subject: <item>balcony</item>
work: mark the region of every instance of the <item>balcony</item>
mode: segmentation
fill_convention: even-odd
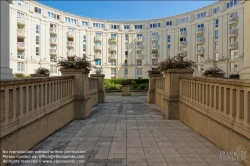
[[[74,42],[72,41],[67,41],[67,46],[70,47],[74,47]]]
[[[51,56],[50,58],[50,62],[55,63],[57,62],[57,57],[55,56]]]
[[[23,42],[17,42],[17,49],[22,50],[26,49],[25,48],[25,43]]]
[[[233,49],[238,48],[238,42],[230,42],[229,45],[229,49]]]
[[[137,45],[136,48],[136,50],[142,50],[143,48],[143,46],[141,45]]]
[[[159,40],[159,36],[152,36],[152,41],[158,41]]]
[[[229,37],[237,36],[238,34],[238,30],[236,29],[234,30],[230,30],[229,33]]]
[[[115,54],[110,54],[109,58],[112,59],[117,59],[117,55]]]
[[[196,53],[199,54],[203,55],[204,53],[204,49],[200,48],[202,49],[197,49]]]
[[[187,31],[180,31],[179,33],[179,37],[186,37],[187,35]]]
[[[94,48],[96,50],[101,50],[101,45],[95,45]]]
[[[73,38],[74,36],[73,32],[67,32],[67,37],[69,37]]]
[[[111,42],[116,42],[116,37],[110,37],[109,40]]]
[[[181,55],[186,56],[187,55],[187,51],[182,50],[178,53]]]
[[[57,39],[55,38],[50,38],[50,44],[57,44]]]
[[[25,31],[21,29],[18,29],[17,32],[17,36],[20,37],[24,38],[25,36]]]
[[[95,36],[94,39],[96,41],[101,41],[101,36]]]
[[[50,33],[56,34],[57,33],[56,28],[52,27],[50,27]]]
[[[204,38],[197,38],[197,44],[202,44],[206,41],[205,40]]]
[[[17,17],[17,23],[20,24],[25,25],[26,23],[25,22],[25,18],[23,17]]]
[[[205,28],[204,27],[200,27],[198,28],[197,29],[197,33],[204,33],[205,32]]]
[[[50,54],[55,55],[57,54],[57,50],[55,49],[50,49]]]
[[[156,50],[159,49],[159,45],[154,44],[153,46],[152,44],[152,50]]]
[[[69,57],[73,57],[74,55],[74,51],[67,51],[67,56]]]
[[[113,45],[108,48],[112,51],[115,51],[116,50],[116,46]]]
[[[101,59],[101,54],[97,53],[94,55],[95,60],[96,59]]]
[[[142,54],[137,54],[136,57],[138,59],[143,59],[144,57],[144,55]]]
[[[229,20],[229,24],[233,24],[238,23],[238,16],[233,16],[235,17],[230,17]]]
[[[197,63],[204,63],[204,58],[201,58],[197,60]]]
[[[140,37],[136,37],[135,42],[142,42],[142,36],[138,36]]]
[[[180,46],[186,46],[187,44],[187,42],[185,41],[180,41],[179,47]]]
[[[159,54],[157,53],[152,53],[152,58],[154,59],[159,58]]]

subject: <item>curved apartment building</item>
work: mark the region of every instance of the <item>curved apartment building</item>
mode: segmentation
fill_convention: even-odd
[[[180,54],[186,55],[187,58],[198,62],[198,67],[193,75],[200,76],[202,71],[214,65],[220,67],[225,71],[227,75],[239,71],[243,68],[244,54],[244,5],[237,0],[225,1],[219,1],[211,5],[189,12],[175,16],[151,20],[135,21],[110,21],[97,19],[93,19],[75,15],[55,9],[34,1],[20,1],[15,0],[10,6],[10,66],[13,70],[13,73],[21,72],[27,75],[34,73],[34,70],[40,66],[50,68],[52,72],[52,76],[60,75],[57,65],[58,57],[77,56],[91,55],[91,59],[96,67],[101,69],[107,78],[147,78],[147,71],[156,63],[167,58]]]

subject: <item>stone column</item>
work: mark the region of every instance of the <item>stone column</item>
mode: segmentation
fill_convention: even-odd
[[[169,69],[164,72],[165,74],[165,96],[163,99],[163,106],[162,110],[165,117],[167,119],[177,120],[179,116],[178,115],[178,109],[179,91],[179,77],[182,76],[192,76],[194,71],[193,69]]]
[[[240,79],[250,79],[250,49],[249,45],[250,37],[250,30],[249,32],[250,26],[250,1],[245,0],[243,3],[244,5],[244,67],[241,71],[240,75]]]
[[[89,70],[87,69],[60,69],[62,76],[74,76],[74,85],[75,89],[74,90],[74,101],[75,107],[74,105],[75,113],[75,119],[87,119],[91,112],[91,101],[89,93],[89,76],[88,78]]]
[[[104,79],[105,75],[103,74],[91,74],[89,75],[93,78],[97,78],[98,80],[98,103],[102,103],[106,102],[106,93],[104,87]]]
[[[0,70],[0,80],[6,79],[10,79],[14,78],[13,74],[12,73],[12,69],[10,69],[10,46],[9,48],[10,41],[9,43],[10,37],[10,31],[9,33],[10,25],[10,2],[6,0],[1,0],[0,3],[1,14],[0,15],[0,23],[1,27],[0,34],[1,32],[0,47],[0,59],[1,63]],[[17,43],[13,43],[11,44],[15,44]]]
[[[147,102],[151,104],[155,104],[155,89],[156,91],[155,83],[157,78],[161,78],[164,76],[161,74],[148,74],[149,80],[149,84],[147,94]]]

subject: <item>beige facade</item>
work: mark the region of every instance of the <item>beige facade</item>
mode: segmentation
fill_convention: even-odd
[[[227,76],[231,73],[239,72],[243,68],[244,58],[244,4],[240,3],[234,4],[234,1],[219,1],[211,5],[184,14],[158,19],[142,21],[112,21],[92,19],[66,13],[44,5],[34,1],[14,1],[10,6],[10,66],[13,70],[13,73],[22,72],[27,75],[32,74],[36,68],[40,66],[52,69],[52,75],[60,75],[56,62],[59,57],[92,55],[91,59],[96,66],[102,70],[106,78],[148,78],[147,71],[156,63],[167,58],[172,57],[180,53],[186,55],[187,58],[198,62],[198,66],[193,75],[200,76],[202,71],[214,65],[220,67],[226,72]]]

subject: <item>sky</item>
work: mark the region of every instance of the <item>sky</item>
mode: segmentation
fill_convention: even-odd
[[[145,20],[159,18],[167,17],[183,13],[197,9],[216,2],[215,0],[200,0],[192,1],[182,0],[172,1],[168,0],[162,1],[116,1],[90,1],[86,0],[70,1],[63,0],[63,1],[40,0],[36,0],[39,2],[54,8],[61,10],[66,11],[73,14],[94,18],[109,20],[133,21],[136,20]]]

